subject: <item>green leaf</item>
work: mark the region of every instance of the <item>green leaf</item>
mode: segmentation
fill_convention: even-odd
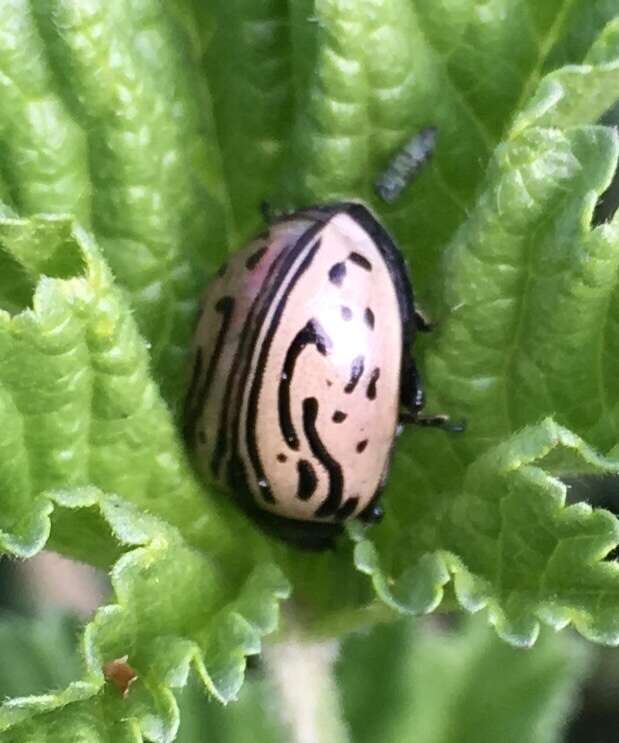
[[[146,345],[139,335],[125,300],[112,284],[111,275],[91,238],[67,218],[0,219],[0,245],[33,281],[44,270],[32,299],[32,308],[14,316],[0,311],[0,406],[3,424],[0,436],[0,479],[3,484],[3,507],[0,519],[0,545],[23,558],[41,549],[49,535],[49,491],[82,486],[95,486],[124,498],[180,527],[194,543],[220,542],[226,533],[221,521],[191,475],[170,416],[151,377]],[[81,532],[80,518],[64,525],[64,550],[97,563],[102,557],[92,550],[91,534]]]
[[[490,603],[490,617],[504,637],[526,645],[536,638],[538,617],[557,625],[572,621],[589,636],[613,644],[619,640],[612,610],[601,607],[612,600],[617,575],[614,563],[600,564],[619,539],[614,517],[582,507],[563,511],[564,494],[554,478],[535,468],[533,478],[525,465],[547,454],[546,448],[567,445],[581,452],[593,472],[616,472],[617,461],[597,459],[581,440],[550,422],[531,426],[544,415],[551,415],[606,451],[617,442],[615,378],[611,363],[600,350],[614,345],[613,302],[619,253],[618,220],[592,230],[589,225],[596,199],[609,183],[617,161],[617,140],[612,131],[598,127],[544,128],[519,124],[511,138],[497,148],[473,210],[446,250],[444,299],[446,314],[435,343],[425,358],[428,378],[433,382],[432,406],[467,418],[467,434],[444,441],[437,467],[436,434],[417,434],[401,444],[392,480],[401,485],[393,490],[388,522],[372,536],[379,549],[357,532],[356,565],[371,576],[382,598],[399,611],[428,612],[439,604],[451,573],[457,575],[456,592],[461,603],[472,611]],[[541,108],[559,124],[563,118],[569,125],[579,114],[548,94]],[[575,522],[584,540],[577,571],[567,556]],[[553,463],[553,475],[572,474],[583,468],[572,460]],[[563,80],[571,100],[578,100],[580,77]],[[615,34],[612,25],[591,53],[594,58]],[[602,66],[589,69],[589,75],[604,74],[605,52]],[[528,522],[524,534],[516,522]],[[555,565],[560,553],[564,572]]]
[[[582,434],[599,419],[605,406],[612,406],[612,397],[605,404],[606,386],[614,385],[611,376],[600,368],[601,324],[609,312],[618,258],[618,234],[617,221],[591,231],[589,224],[597,197],[609,183],[617,158],[617,139],[611,130],[599,127],[577,127],[566,130],[531,128],[499,147],[488,172],[487,182],[466,225],[457,234],[447,250],[445,300],[451,310],[435,346],[427,356],[427,372],[447,409],[466,416],[470,425],[464,441],[469,452],[547,414],[555,414]]]
[[[212,266],[226,251],[225,199],[218,153],[213,151],[209,101],[196,79],[197,65],[183,50],[183,37],[172,15],[161,5],[148,0],[128,4],[120,1],[75,3],[70,0],[28,2],[23,0],[4,4],[0,40],[0,89],[3,101],[0,123],[1,172],[6,179],[13,205],[24,216],[38,212],[73,213],[83,225],[92,227],[119,282],[129,291],[138,323],[150,343],[157,376],[170,400],[177,402],[181,392],[183,365],[197,295],[207,266]]]
[[[331,0],[315,2],[309,24],[305,22],[308,10],[302,3],[293,14],[293,59],[299,60],[295,72],[301,91],[284,182],[285,197],[297,204],[343,196],[373,200],[372,182],[393,151],[424,125],[438,126],[439,143],[430,166],[398,204],[388,208],[376,201],[413,265],[417,292],[424,306],[437,310],[436,294],[441,281],[440,254],[446,242],[467,218],[496,146],[507,134],[516,115],[536,89],[548,58],[562,41],[576,12],[589,12],[591,3],[556,0],[540,5],[500,0],[482,8],[466,0],[450,0],[439,8],[427,0],[392,0],[357,4],[352,15],[347,4]],[[614,101],[616,87],[603,85],[595,69],[588,79],[596,84],[588,90],[609,108]],[[597,111],[583,106],[578,124],[596,121]],[[601,30],[609,15],[600,12],[589,31]],[[583,57],[571,57],[570,63],[582,63]],[[603,63],[610,64],[610,50]]]
[[[356,742],[372,741],[378,735],[388,743],[413,737],[417,740],[516,741],[543,743],[559,740],[559,734],[569,717],[576,686],[589,666],[586,648],[569,636],[543,633],[535,649],[526,652],[509,648],[498,641],[480,620],[473,620],[458,629],[444,630],[426,624],[414,628],[406,621],[377,627],[369,634],[353,637],[345,643],[338,662],[338,675],[343,694],[344,710]],[[5,619],[0,625],[0,647],[3,658],[12,660],[0,668],[0,694],[35,691],[47,684],[53,687],[76,676],[78,660],[72,649],[72,625],[66,620],[49,616],[43,620]],[[194,683],[189,684],[177,695],[183,718],[177,740],[181,743],[194,743],[207,734],[214,743],[285,740],[274,717],[272,685],[257,673],[245,686],[237,704],[225,709],[205,701],[203,691]],[[57,719],[67,733],[78,730],[94,741],[105,740],[112,730],[103,725],[104,708],[88,715],[85,706],[66,707]],[[4,736],[2,740],[43,741],[41,728],[32,723]],[[137,730],[124,730],[112,731],[130,740],[140,740]],[[53,730],[47,740],[56,740]]]
[[[608,0],[496,1],[482,5],[464,0],[408,0],[220,2],[137,0],[16,0],[0,5],[0,376],[0,549],[23,558],[49,546],[113,570],[117,603],[100,610],[84,635],[85,671],[61,693],[5,703],[0,719],[18,740],[38,740],[66,728],[89,739],[172,740],[179,722],[174,689],[184,686],[190,665],[213,695],[226,702],[239,692],[245,655],[258,652],[261,636],[275,628],[275,607],[289,578],[305,630],[341,634],[397,612],[424,612],[458,603],[470,612],[484,607],[502,636],[517,644],[532,644],[541,621],[559,628],[570,622],[597,642],[619,643],[617,563],[605,559],[619,541],[617,519],[583,504],[566,506],[561,476],[617,472],[619,447],[617,282],[619,219],[591,228],[594,205],[617,167],[617,136],[594,122],[615,102],[619,61],[618,9]],[[210,270],[259,224],[259,201],[293,207],[341,196],[364,199],[375,206],[411,261],[416,294],[432,314],[438,330],[414,349],[428,385],[428,408],[468,419],[463,436],[424,429],[402,434],[394,459],[383,524],[366,533],[356,524],[333,551],[318,555],[297,552],[260,535],[214,487],[198,485],[183,451],[177,425],[187,346],[199,293]],[[395,148],[426,124],[439,127],[439,145],[431,163],[398,205],[384,208],[373,201],[372,182]],[[103,678],[103,663],[126,656],[139,677],[124,700]]]
[[[461,493],[439,505],[402,532],[398,541],[384,550],[394,562],[398,551],[405,554],[405,568],[399,573],[384,575],[376,548],[359,533],[355,557],[357,568],[371,576],[378,593],[388,604],[401,611],[423,613],[433,610],[441,601],[443,588],[452,574],[455,579],[455,592],[460,605],[472,612],[488,606],[490,620],[504,638],[517,645],[531,645],[537,637],[540,619],[558,630],[571,622],[585,635],[601,643],[619,643],[619,610],[616,587],[619,571],[618,563],[601,561],[619,542],[619,523],[610,513],[579,503],[565,507],[566,486],[536,464],[564,449],[597,470],[617,472],[617,464],[602,460],[570,432],[549,420],[523,431],[483,455],[468,468]],[[426,552],[429,543],[442,542],[443,551]],[[567,461],[564,456],[560,462],[561,471],[574,471]]]
[[[557,743],[563,739],[562,732],[573,711],[577,687],[589,665],[587,649],[572,637],[544,632],[535,647],[527,651],[511,648],[502,643],[478,620],[469,620],[457,630],[441,629],[428,623],[412,626],[404,622],[376,628],[370,635],[352,638],[345,644],[340,663],[340,676],[344,693],[344,704],[355,742],[416,740],[420,743],[480,743],[500,741],[507,743]]]
[[[81,679],[71,681],[63,691],[13,698],[0,706],[0,732],[11,730],[18,740],[38,740],[47,729],[51,740],[65,740],[69,733],[77,739],[109,740],[116,730],[128,740],[174,741],[179,722],[178,707],[172,690],[185,686],[191,667],[211,694],[224,703],[236,697],[242,683],[246,656],[260,652],[262,636],[276,629],[279,600],[287,597],[289,588],[279,569],[266,563],[257,566],[234,593],[224,580],[215,563],[203,553],[186,544],[177,531],[152,517],[146,517],[112,497],[92,492],[79,494],[59,494],[57,498],[66,508],[96,507],[125,551],[113,568],[111,577],[117,603],[100,608],[85,629],[82,644],[84,667]],[[134,679],[126,692],[111,680],[105,664],[115,660],[128,665]],[[63,731],[64,738],[55,738],[55,729]]]
[[[585,121],[593,121],[602,116],[614,101],[608,94],[619,85],[619,18],[608,24],[585,58],[584,64],[567,66],[545,76],[535,94],[516,118],[511,134],[518,133],[528,126],[549,127],[576,125]]]

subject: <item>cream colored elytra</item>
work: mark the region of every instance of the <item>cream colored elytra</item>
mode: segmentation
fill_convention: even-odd
[[[403,346],[402,299],[394,282],[394,268],[385,257],[386,246],[369,230],[375,220],[365,208],[355,205],[356,213],[334,204],[329,208],[302,211],[278,221],[263,235],[235,254],[205,292],[192,352],[193,374],[186,409],[186,432],[203,466],[243,501],[284,518],[312,522],[336,522],[359,514],[373,505],[385,479],[398,419]]]

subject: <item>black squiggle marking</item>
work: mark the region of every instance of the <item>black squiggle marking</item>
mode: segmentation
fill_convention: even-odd
[[[366,308],[364,312],[364,319],[367,325],[370,329],[374,329],[375,323],[375,317],[373,312],[370,308]]]
[[[256,267],[262,258],[268,250],[268,246],[264,246],[250,255],[247,259],[245,263],[245,267],[250,271],[256,268]]]
[[[359,497],[349,497],[344,503],[338,510],[335,517],[338,521],[342,521],[348,518],[354,511],[357,507],[359,501]]]
[[[368,271],[372,271],[372,265],[370,261],[362,255],[354,251],[350,253],[348,258],[351,262]]]
[[[315,345],[321,355],[325,356],[332,345],[331,341],[316,319],[311,319],[297,334],[288,348],[284,362],[278,389],[278,409],[280,429],[285,440],[291,449],[298,450],[299,446],[299,440],[293,424],[290,406],[290,391],[296,363],[300,355],[308,344]]]
[[[318,482],[317,477],[311,463],[306,460],[299,460],[297,464],[298,476],[297,498],[303,501],[307,501],[311,497],[315,490]]]
[[[346,267],[344,262],[338,262],[333,265],[329,271],[329,280],[334,284],[339,287],[342,285],[344,278],[346,274]]]
[[[361,355],[355,358],[352,363],[350,380],[344,388],[344,393],[350,394],[354,391],[364,371],[364,357]]]
[[[329,486],[327,495],[325,499],[315,512],[316,517],[332,516],[338,509],[341,503],[344,484],[343,472],[339,463],[332,458],[321,439],[316,428],[316,423],[319,407],[318,400],[313,397],[303,399],[303,421],[304,431],[311,450],[314,455],[327,471],[329,478]]]
[[[321,237],[314,238],[322,228],[321,224],[317,223],[305,233],[296,243],[292,258],[292,262],[282,277],[282,282],[286,279],[296,259],[305,251],[307,252],[286,287],[272,315],[266,334],[260,347],[249,394],[246,414],[245,437],[248,455],[263,496],[275,500],[266,483],[266,489],[261,484],[267,482],[260,458],[255,432],[255,422],[257,418],[258,398],[263,385],[263,379],[269,353],[273,339],[278,328],[289,297],[299,280],[308,269],[321,246]],[[253,338],[249,348],[254,348],[264,319],[260,319],[257,331]],[[240,381],[247,382],[252,355],[249,352],[245,374]],[[234,431],[238,431],[238,422]],[[265,312],[269,309],[270,301]]]
[[[222,319],[215,345],[208,364],[203,384],[195,396],[195,403],[192,404],[192,394],[188,397],[185,418],[184,433],[186,440],[190,441],[198,419],[201,415],[207,403],[210,390],[233,314],[235,302],[231,296],[224,296],[219,299],[215,305],[215,310],[222,315]],[[199,348],[194,369],[194,375],[199,364],[201,373],[202,361],[202,352]]]
[[[347,417],[347,415],[344,411],[337,410],[333,413],[332,420],[332,421],[336,423],[340,423],[344,421]]]
[[[377,382],[380,376],[380,368],[375,368],[372,373],[368,384],[367,391],[367,398],[373,401],[376,397],[377,392],[376,387]]]

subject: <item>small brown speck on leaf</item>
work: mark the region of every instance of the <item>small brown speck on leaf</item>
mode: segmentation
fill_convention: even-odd
[[[128,656],[126,655],[104,663],[103,668],[104,677],[115,685],[121,693],[123,698],[127,697],[131,685],[138,677],[136,672],[128,663]]]

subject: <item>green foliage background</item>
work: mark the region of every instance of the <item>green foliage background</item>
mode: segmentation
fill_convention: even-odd
[[[190,669],[214,697],[226,702],[238,696],[247,656],[259,652],[263,636],[278,627],[278,603],[290,595],[307,634],[340,635],[401,613],[428,613],[439,606],[485,612],[501,637],[519,646],[535,643],[541,622],[558,629],[571,623],[590,640],[619,643],[619,569],[607,556],[619,542],[619,524],[612,514],[580,502],[567,506],[562,476],[619,470],[619,378],[618,219],[591,227],[594,206],[616,170],[617,133],[595,123],[614,104],[619,84],[619,9],[616,0],[487,0],[240,0],[206,3],[175,0],[0,0],[0,550],[17,557],[31,557],[45,545],[111,571],[115,597],[88,623],[81,640],[83,671],[59,692],[8,700],[0,709],[0,729],[7,740],[55,740],[69,728],[91,740],[173,740],[179,724],[175,690],[185,685]],[[198,295],[218,262],[259,227],[258,202],[292,207],[338,196],[369,201],[388,224],[410,262],[418,299],[439,329],[416,349],[427,379],[430,409],[467,417],[467,434],[452,438],[439,431],[409,430],[400,439],[386,498],[387,518],[370,532],[353,525],[334,553],[310,556],[269,541],[246,522],[215,489],[196,481],[177,434],[186,352]],[[371,183],[394,149],[423,125],[439,127],[439,145],[431,164],[401,202],[389,209],[373,202]],[[104,683],[102,663],[127,654],[140,677],[124,700]]]

